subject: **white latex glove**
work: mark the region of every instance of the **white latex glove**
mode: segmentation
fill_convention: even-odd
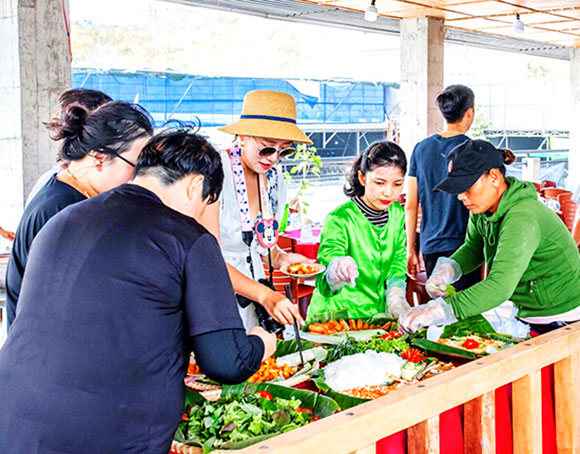
[[[392,318],[398,318],[411,309],[406,299],[406,282],[402,279],[391,279],[387,282],[386,297],[387,314]]]
[[[441,297],[430,301],[426,304],[415,307],[402,315],[399,319],[399,329],[403,332],[414,332],[422,327],[427,327],[433,325],[445,325],[453,323],[457,321],[451,305],[446,303]]]
[[[432,298],[445,297],[449,296],[446,292],[447,285],[457,282],[461,278],[462,274],[460,265],[455,261],[446,257],[439,257],[433,272],[426,283],[426,291]]]
[[[336,291],[347,285],[354,287],[356,278],[359,276],[358,268],[356,263],[352,257],[348,256],[344,256],[333,259],[329,264],[325,273],[326,279],[332,291]]]

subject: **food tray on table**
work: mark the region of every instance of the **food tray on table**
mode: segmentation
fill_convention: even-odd
[[[325,359],[326,351],[321,352],[322,348],[313,348],[313,344],[307,341],[303,342],[305,365],[300,369],[300,358],[296,341],[288,341],[278,340],[276,352],[273,357],[262,362],[260,368],[247,382],[268,383],[286,387],[293,387],[311,380],[311,372],[318,369],[320,360]],[[211,381],[196,368],[194,356],[191,356],[189,370],[197,373],[187,375],[184,381],[186,387],[192,390],[200,392],[209,392],[222,389],[222,385]]]
[[[343,310],[328,312],[315,315],[309,318],[303,327],[302,338],[313,342],[330,345],[337,345],[344,341],[347,336],[360,340],[369,340],[377,335],[383,335],[390,331],[398,329],[398,325],[396,320],[390,318],[385,314],[380,314],[370,318],[355,318],[349,317],[348,310],[343,308]]]
[[[185,408],[182,420],[175,434],[170,453],[199,454],[217,449],[237,450],[305,425],[340,411],[340,407],[334,400],[311,391],[299,390],[261,383],[246,383],[239,385],[225,385],[221,391],[211,391],[200,394],[186,389]]]

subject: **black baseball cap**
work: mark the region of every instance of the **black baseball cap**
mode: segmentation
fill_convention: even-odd
[[[434,192],[440,191],[453,194],[459,194],[466,191],[486,172],[495,168],[501,168],[504,164],[504,157],[502,151],[496,148],[490,143],[484,140],[474,140],[468,139],[452,149],[447,159],[448,163],[448,175],[434,188]]]

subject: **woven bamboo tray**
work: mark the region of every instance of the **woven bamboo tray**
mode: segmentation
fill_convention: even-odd
[[[203,449],[199,447],[191,446],[184,445],[184,444],[173,441],[171,446],[171,450],[170,454],[174,453],[183,454],[203,454]]]
[[[282,381],[266,382],[267,383],[288,387],[292,387],[305,382],[311,379],[310,375],[306,372],[305,374],[290,378]],[[208,391],[221,390],[221,385],[216,385],[203,383],[196,381],[186,381],[185,386],[193,390],[198,391],[203,393]],[[315,371],[315,368],[311,369]]]

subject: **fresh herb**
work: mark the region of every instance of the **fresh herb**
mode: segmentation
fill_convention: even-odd
[[[364,352],[369,350],[373,350],[377,352],[392,353],[400,353],[409,348],[409,345],[406,341],[407,335],[403,335],[400,337],[395,337],[391,339],[384,339],[380,337],[376,337],[367,342],[363,342],[361,346],[361,351]]]
[[[313,418],[312,411],[301,408],[301,401],[293,397],[286,399],[271,396],[269,392],[263,391],[259,394],[228,396],[216,402],[206,402],[192,405],[187,411],[187,419],[180,424],[178,432],[184,435],[188,444],[202,445],[206,452],[257,437],[266,437],[286,432],[309,423]]]
[[[381,338],[377,336],[368,341],[357,341],[353,338],[349,336],[341,343],[333,347],[327,358],[327,363],[335,361],[343,357],[365,352],[371,350],[378,352],[393,353],[399,354],[410,347],[406,340],[408,335],[395,332],[397,334],[389,333]]]
[[[360,342],[349,336],[346,336],[346,339],[338,345],[333,346],[332,350],[330,351],[326,361],[329,363],[337,360],[345,356],[349,356],[361,352],[360,345],[359,347]]]

